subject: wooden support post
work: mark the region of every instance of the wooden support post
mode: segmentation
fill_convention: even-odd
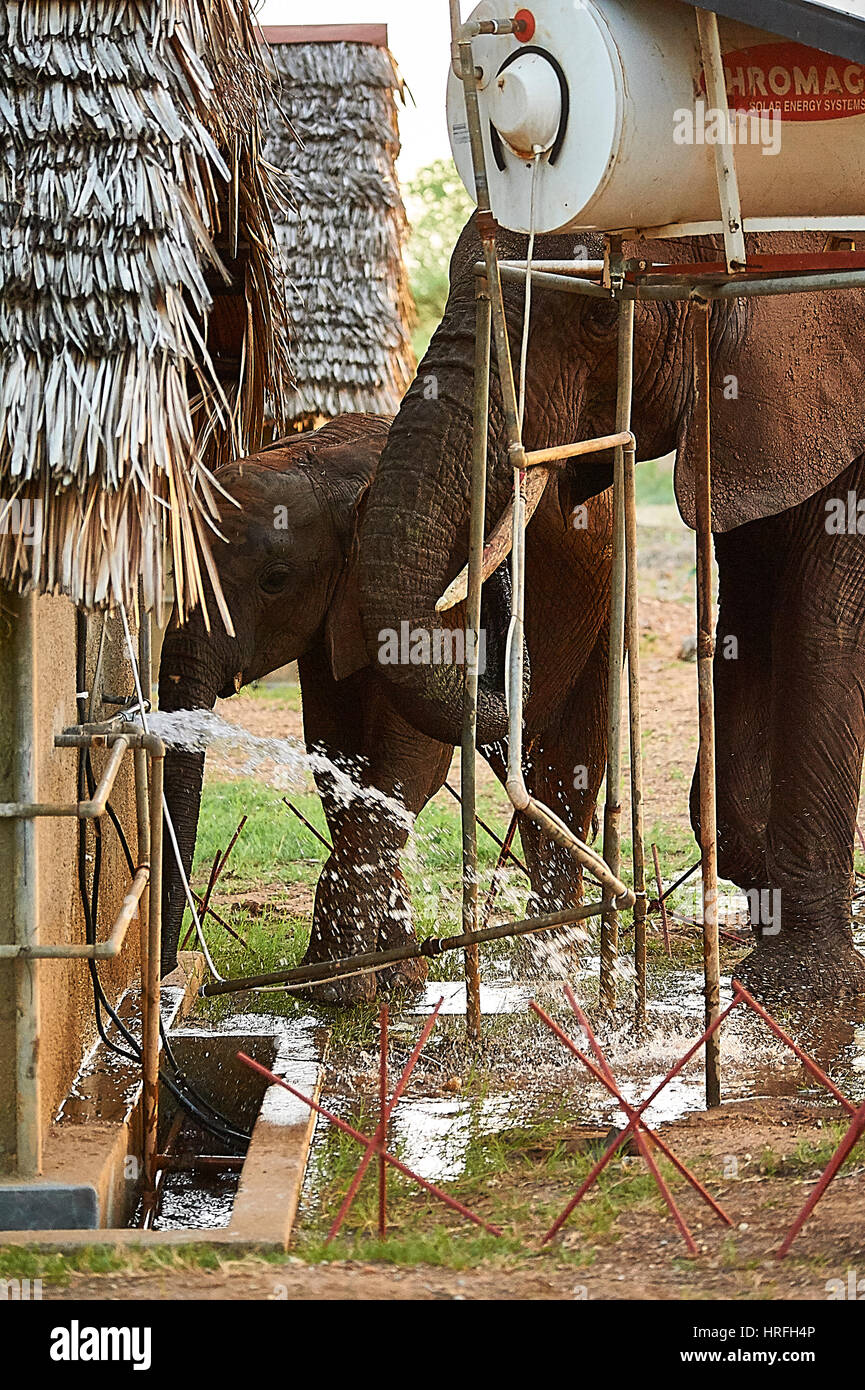
[[[718,914],[716,784],[713,670],[714,649],[712,512],[711,508],[710,349],[709,333],[710,305],[698,300],[691,310],[693,337],[696,452],[695,456],[696,556],[698,641],[700,836],[702,863],[703,933],[705,988],[705,1020],[708,1028],[720,1013],[720,971]],[[707,1107],[717,1107],[721,1101],[720,1044],[717,1030],[707,1042],[705,1062]]]
[[[608,684],[607,760],[603,837],[603,857],[612,873],[618,878],[620,869],[621,771],[621,733],[626,604],[625,453],[624,448],[620,446],[615,449],[613,500],[613,541]],[[629,431],[632,411],[634,306],[632,301],[622,300],[620,304],[618,351],[618,384],[616,432]],[[611,900],[602,916],[600,956],[600,1005],[611,1010],[616,1002],[615,968],[618,954],[619,914]]]
[[[468,933],[478,931],[478,882],[476,796],[476,748],[483,554],[485,519],[491,331],[491,305],[487,280],[476,280],[476,330],[474,406],[468,579],[465,626],[465,685],[461,757],[461,793],[463,876],[463,932]],[[469,1041],[478,1042],[481,1032],[481,1008],[478,946],[471,946],[464,953],[466,992],[466,1031]]]

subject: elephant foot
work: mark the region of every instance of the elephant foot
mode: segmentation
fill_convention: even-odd
[[[763,1003],[789,1006],[834,1003],[838,1001],[865,1001],[865,959],[854,947],[848,934],[827,936],[814,933],[782,932],[776,936],[763,936],[752,953],[742,961],[734,975]]]
[[[376,997],[377,987],[375,974],[364,974],[307,986],[294,992],[301,997],[313,1003],[344,1007],[372,1003]]]
[[[428,975],[428,964],[425,958],[405,960],[386,970],[378,972],[379,987],[391,993],[398,991],[413,994],[420,992],[425,985]]]
[[[347,1007],[360,1004],[370,1003],[375,999],[377,991],[377,973],[354,974],[320,983],[312,983],[296,991],[298,996],[314,1003]],[[329,962],[372,949],[368,944],[356,939],[348,940],[341,936],[339,940],[325,942],[315,929],[300,964],[301,968],[314,965],[325,965]]]

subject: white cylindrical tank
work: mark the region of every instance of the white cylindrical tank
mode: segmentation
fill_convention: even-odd
[[[726,130],[732,137],[744,218],[860,217],[865,214],[865,67],[736,22],[719,19],[730,115],[712,109],[707,99],[694,9],[675,0],[536,0],[528,6],[536,24],[531,38],[481,36],[473,42],[476,66],[482,69],[479,97],[492,208],[499,223],[516,231],[530,230],[533,152],[538,157],[533,220],[537,232],[599,229],[611,231],[720,221],[714,147]],[[461,176],[471,194],[475,194],[462,82],[450,72],[447,102],[451,146]],[[486,0],[473,11],[471,19],[500,18],[508,7]]]

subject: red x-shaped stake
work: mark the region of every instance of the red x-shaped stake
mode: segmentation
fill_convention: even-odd
[[[386,1232],[386,1165],[389,1164],[453,1210],[495,1236],[502,1236],[501,1230],[483,1220],[458,1201],[410,1169],[385,1148],[387,1125],[403,1093],[422,1050],[434,1027],[443,1001],[441,997],[427,1022],[389,1101],[386,1096],[387,1086],[387,1005],[383,1006],[380,1017],[381,1056],[380,1063],[380,1103],[379,1122],[372,1137],[363,1134],[242,1052],[236,1054],[239,1060],[267,1078],[273,1084],[279,1085],[363,1146],[365,1153],[328,1234],[327,1242],[331,1241],[339,1230],[353,1202],[364,1175],[374,1156],[379,1161],[379,1235],[384,1236]]]
[[[534,1011],[604,1087],[614,1096],[627,1118],[626,1128],[616,1135],[562,1213],[544,1237],[544,1244],[552,1239],[597,1180],[629,1133],[633,1132],[638,1147],[691,1253],[697,1254],[697,1246],[655,1162],[644,1136],[648,1137],[687,1179],[720,1219],[729,1226],[734,1223],[699,1181],[656,1133],[649,1128],[642,1119],[643,1113],[721,1025],[732,1010],[740,1002],[741,994],[737,991],[732,1002],[667,1074],[647,1099],[635,1108],[624,1099],[611,1070],[586,1018],[569,987],[565,988],[565,995],[598,1060],[600,1069],[591,1060],[534,1000],[530,1005]]]
[[[845,1161],[865,1132],[865,1104],[858,1109],[839,1089],[808,1054],[784,1031],[744,987],[734,983],[743,1000],[767,1025],[777,1038],[792,1050],[797,1057],[811,1073],[834,1097],[851,1117],[850,1126],[830,1161],[787,1233],[776,1254],[777,1259],[783,1259],[789,1252],[793,1242],[823,1196]]]

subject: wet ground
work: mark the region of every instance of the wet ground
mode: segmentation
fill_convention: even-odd
[[[389,1127],[388,1146],[424,1178],[444,1185],[507,1230],[507,1249],[472,1242],[471,1234],[394,1183],[390,1245],[374,1245],[375,1177],[350,1223],[348,1246],[329,1253],[360,1255],[325,1267],[293,1261],[277,1268],[245,1267],[100,1281],[75,1280],[72,1296],[165,1297],[369,1298],[826,1297],[826,1279],[865,1264],[865,1154],[854,1154],[782,1267],[772,1257],[773,1248],[834,1149],[844,1112],[758,1020],[740,1008],[722,1031],[723,1107],[706,1113],[702,1062],[699,1055],[660,1095],[645,1116],[688,1161],[731,1215],[732,1228],[718,1228],[688,1193],[683,1204],[700,1246],[699,1260],[687,1263],[676,1229],[644,1180],[642,1160],[631,1152],[611,1166],[610,1183],[586,1200],[585,1210],[552,1247],[540,1251],[539,1238],[622,1118],[614,1101],[528,1009],[534,998],[575,1038],[579,1033],[561,992],[565,979],[574,984],[627,1100],[641,1101],[701,1034],[703,1004],[695,905],[678,895],[671,957],[650,951],[649,1016],[645,1031],[634,1032],[626,966],[616,1016],[600,1022],[595,1007],[598,962],[589,955],[576,970],[568,950],[489,954],[485,959],[484,1046],[476,1056],[464,1045],[463,987],[453,978],[430,982],[424,998],[392,1010],[390,1068],[396,1078],[417,1038],[425,1013],[443,996],[439,1021]],[[693,627],[691,539],[667,507],[641,518],[645,574],[642,604],[647,831],[650,839],[676,838],[691,852],[687,794],[696,748],[695,667],[678,656]],[[378,1110],[377,1010],[357,1011],[348,1019],[262,995],[249,1004],[243,995],[219,1015],[218,1032],[283,1028],[301,1044],[312,1027],[333,1028],[323,1103],[370,1133]],[[359,1149],[336,1141],[331,1125],[319,1120],[301,1205],[296,1250],[308,1260],[321,1259],[323,1236],[359,1158]],[[218,715],[251,730],[261,743],[209,759],[209,778],[267,773],[268,743],[301,733],[297,701],[244,697],[219,704]],[[846,1095],[865,1100],[864,1021],[841,1014],[788,1021]],[[216,899],[219,910],[309,916],[310,884],[226,886]],[[192,1201],[197,1218],[219,1227],[228,1221],[230,1182]],[[185,1182],[172,1189],[161,1219],[183,1225],[192,1200]],[[729,1000],[731,972],[746,947],[725,941],[724,1001]],[[731,899],[725,925],[738,929],[737,904]],[[499,904],[518,915],[519,894]],[[481,791],[493,786],[491,774],[481,769]],[[435,969],[454,976],[457,959]]]

